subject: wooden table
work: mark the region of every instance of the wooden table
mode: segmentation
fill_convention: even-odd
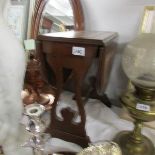
[[[37,41],[37,49],[38,55],[40,60],[44,78],[46,78],[51,84],[56,83],[56,94],[54,103],[51,112],[51,123],[48,129],[48,133],[49,131],[53,137],[57,137],[80,145],[84,147],[88,146],[89,138],[86,133],[85,128],[86,119],[84,107],[81,90],[82,90],[83,84],[84,79],[94,59],[94,58],[98,58],[98,70],[95,79],[94,84],[97,94],[103,94],[105,89],[108,82],[114,51],[116,51],[116,43],[117,33],[111,32],[106,32],[84,31],[68,31],[70,32],[65,32],[51,33],[38,36]],[[78,114],[80,115],[81,121],[76,124],[73,120],[76,116],[76,112],[68,108],[62,109],[61,112],[63,119],[58,118],[56,111],[60,94],[62,92],[64,83],[65,81],[70,79],[71,76],[73,80],[75,88],[75,97],[78,109]]]

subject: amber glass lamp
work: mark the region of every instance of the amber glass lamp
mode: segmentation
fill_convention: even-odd
[[[134,124],[135,126],[133,131],[124,131],[120,133],[115,137],[114,141],[118,143],[122,149],[123,155],[155,155],[155,151],[153,143],[146,136],[142,135],[141,130],[142,130],[143,122],[154,121],[155,119],[155,34],[140,34],[138,37],[128,44],[124,52],[122,59],[122,64],[124,71],[134,87],[134,90],[125,92],[121,99],[122,103],[127,109],[132,118],[134,118]]]

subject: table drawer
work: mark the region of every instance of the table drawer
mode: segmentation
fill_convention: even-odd
[[[62,43],[43,41],[43,45],[42,48],[44,53],[49,54],[54,57],[60,56],[63,57],[69,56],[70,57],[92,57],[92,55],[94,56],[97,52],[98,48],[97,46],[87,45],[76,44],[66,43]],[[77,47],[77,48],[79,47],[83,49],[84,51],[84,55],[76,54],[76,55],[72,53],[73,49],[73,47]]]

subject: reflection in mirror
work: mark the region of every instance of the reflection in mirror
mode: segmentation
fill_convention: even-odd
[[[57,6],[61,5],[60,6],[62,7],[55,7],[58,8],[62,8],[60,9],[59,9],[61,13],[65,13],[65,16],[63,15],[65,18],[66,16],[66,12],[68,12],[70,10],[71,13],[73,11],[72,15],[69,14],[69,17],[73,19],[74,26],[74,30],[84,30],[84,18],[81,4],[81,0],[35,0],[35,2],[34,11],[32,15],[31,30],[30,38],[36,39],[39,33],[39,28],[43,26],[41,25],[44,25],[43,20],[44,14],[43,16],[43,11],[45,11],[46,5],[50,4],[49,3],[53,4],[52,3],[56,2]],[[49,22],[48,28],[43,27],[43,29],[46,29],[45,32],[51,32],[52,24],[50,24],[54,21],[49,20],[45,20]],[[57,20],[62,23],[64,24],[61,19]],[[51,8],[50,11],[52,11]],[[65,25],[67,25],[66,23]],[[70,25],[72,25],[71,23]],[[71,29],[70,27],[69,29]],[[40,31],[42,31],[41,29]],[[68,13],[67,14],[68,16]]]
[[[69,0],[49,0],[44,9],[43,12],[40,23],[39,28],[39,34],[47,33],[52,32],[66,31],[73,30],[74,28],[73,11]]]

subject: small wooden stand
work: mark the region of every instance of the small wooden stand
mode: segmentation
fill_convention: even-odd
[[[96,84],[96,88],[98,85],[98,92],[103,92],[107,83],[109,76],[109,71],[111,66],[112,58],[115,49],[115,39],[118,35],[116,33],[108,32],[98,32],[76,31],[69,32],[52,33],[38,36],[37,46],[37,50],[42,66],[43,74],[49,81],[53,81],[51,79],[52,74],[55,78],[56,84],[56,94],[54,103],[51,112],[51,123],[47,131],[54,137],[60,138],[77,144],[83,147],[87,147],[89,142],[89,138],[86,133],[85,128],[86,119],[84,107],[81,92],[83,86],[83,82],[87,72],[92,63],[94,58],[98,56],[102,56],[99,59],[99,67],[100,69],[97,74],[96,79],[97,79]],[[78,114],[82,120],[78,123],[74,122],[74,119],[77,113],[69,108],[66,108],[61,110],[62,119],[58,118],[56,111],[58,103],[59,97],[63,89],[64,83],[64,73],[63,75],[65,69],[69,69],[73,77],[76,103],[78,108]],[[78,50],[76,54],[72,51],[74,47],[83,49],[84,55],[80,55]],[[99,79],[104,78],[104,81]]]

